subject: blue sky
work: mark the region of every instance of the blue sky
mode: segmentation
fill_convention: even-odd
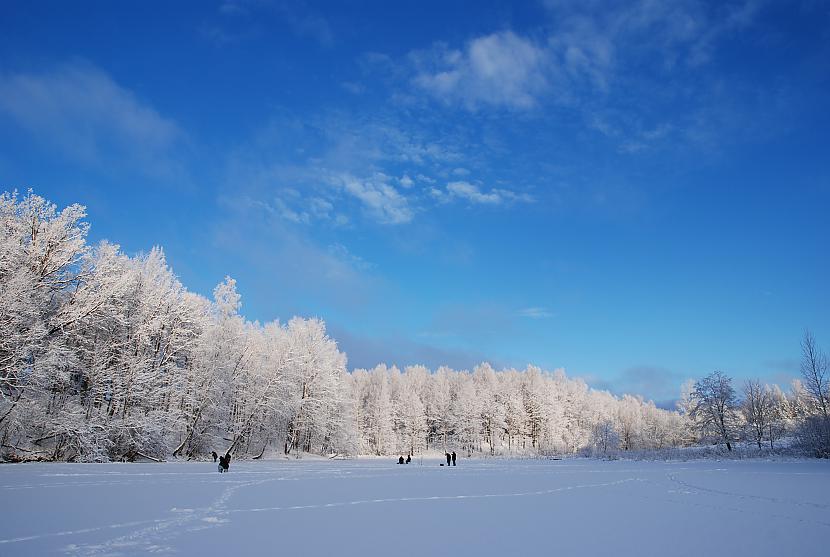
[[[276,2],[120,3],[8,2],[0,10],[0,179],[3,190],[31,188],[61,205],[78,201],[88,207],[92,239],[113,239],[132,255],[160,244],[184,285],[207,296],[226,273],[238,279],[246,318],[263,321],[300,315],[323,317],[356,368],[380,363],[469,366],[486,359],[497,365],[559,367],[604,389],[638,392],[656,400],[672,399],[683,379],[721,369],[740,380],[751,375],[781,382],[798,373],[799,337],[809,327],[824,346],[830,344],[827,285],[830,194],[830,7],[821,1],[550,1],[543,2]]]

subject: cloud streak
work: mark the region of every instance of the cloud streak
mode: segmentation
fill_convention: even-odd
[[[466,201],[472,204],[489,205],[495,206],[503,204],[507,202],[524,202],[529,203],[534,201],[533,197],[526,193],[520,193],[505,189],[495,188],[488,191],[482,191],[478,186],[466,181],[455,181],[447,184],[444,190],[433,187],[430,188],[430,192],[433,198],[442,203],[448,203],[456,199]]]
[[[553,317],[553,313],[547,309],[542,307],[530,307],[519,310],[518,314],[522,317],[534,319],[545,319]]]
[[[186,141],[185,132],[173,121],[163,116],[150,105],[141,101],[134,93],[115,82],[108,74],[86,63],[71,63],[45,73],[23,73],[0,75],[0,112],[5,113],[40,144],[60,151],[65,156],[80,163],[112,166],[123,162],[154,175],[165,175],[178,172],[179,168],[170,155],[171,150],[181,147]]]

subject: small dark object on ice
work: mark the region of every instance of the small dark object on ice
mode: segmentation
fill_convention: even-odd
[[[406,459],[405,463],[408,464],[411,462],[411,455],[408,455]]]
[[[230,462],[231,458],[230,452],[228,452],[223,456],[219,456],[219,464],[218,468],[220,473],[228,472]]]
[[[214,463],[218,462],[217,461],[218,456],[216,452],[217,451],[212,451],[211,454],[213,458]]]
[[[402,456],[400,456],[398,460],[398,464],[404,464],[404,457]]]

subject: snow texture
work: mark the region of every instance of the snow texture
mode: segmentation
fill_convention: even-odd
[[[415,459],[411,465],[397,465],[390,459],[361,459],[344,461],[312,460],[233,462],[229,474],[219,474],[213,462],[146,464],[40,464],[6,465],[0,468],[0,485],[6,513],[0,525],[0,555],[144,555],[148,554],[209,555],[386,555],[390,556],[489,555],[613,555],[618,556],[683,555],[824,555],[830,530],[830,463],[823,461],[632,462],[587,460],[461,460],[458,467],[439,466],[439,461]]]

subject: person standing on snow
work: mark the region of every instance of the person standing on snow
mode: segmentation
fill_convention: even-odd
[[[445,453],[446,460],[447,466],[450,466],[451,461],[451,457],[450,453]]]
[[[455,466],[456,466],[456,454],[454,450],[451,454],[452,465]]]
[[[230,460],[231,460],[231,455],[229,451],[223,456],[219,457],[219,473],[228,472]]]

